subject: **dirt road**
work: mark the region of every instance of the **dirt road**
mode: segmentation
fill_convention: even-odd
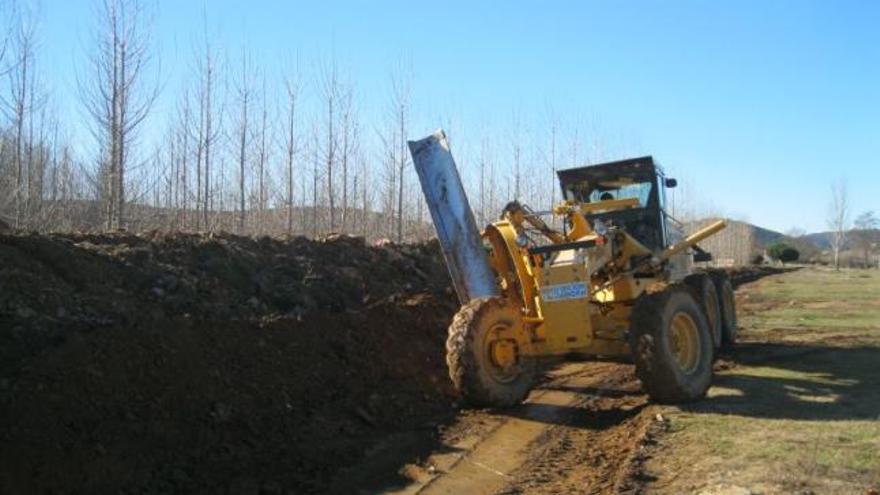
[[[522,406],[502,411],[473,411],[462,414],[443,435],[435,451],[420,463],[406,466],[401,472],[414,480],[408,484],[384,487],[389,493],[410,494],[511,494],[516,493],[541,494],[638,493],[645,490],[643,463],[654,436],[666,430],[669,425],[663,414],[658,414],[663,408],[651,404],[642,392],[631,365],[603,362],[597,363],[583,362],[566,364],[550,372],[545,382],[532,393]],[[747,284],[780,270],[743,269],[731,273],[735,286]],[[729,366],[729,361],[723,359],[718,368]]]
[[[386,488],[390,493],[415,494],[573,493],[602,493],[626,491],[639,461],[639,453],[650,426],[655,419],[630,366],[612,363],[569,363],[550,372],[546,382],[534,391],[522,406],[502,411],[473,411],[462,416],[443,436],[442,445],[421,464],[407,466],[406,471],[414,480],[410,485]]]

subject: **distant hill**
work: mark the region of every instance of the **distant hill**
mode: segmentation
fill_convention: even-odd
[[[735,220],[728,220],[728,228],[700,243],[701,247],[712,253],[717,263],[723,266],[749,264],[762,257],[768,247],[777,242],[783,241],[795,247],[800,253],[803,259],[811,258],[818,254],[819,250],[813,243],[801,238],[791,238],[782,233],[746,222]],[[686,224],[685,228],[689,233],[712,222],[716,218],[712,218]]]
[[[831,249],[830,236],[831,232],[816,232],[818,233],[813,233],[802,236],[800,238],[812,244],[817,248],[821,250],[826,250]]]
[[[744,223],[752,228],[755,241],[760,246],[765,248],[772,244],[785,238],[786,236],[782,233],[745,222],[736,222],[739,223]]]
[[[776,231],[738,220],[728,220],[728,227],[719,233],[708,238],[699,244],[702,248],[712,253],[716,264],[723,266],[733,266],[750,264],[763,257],[768,247],[778,242],[785,242],[798,250],[802,261],[811,262],[830,263],[830,246],[831,232],[817,232],[796,237],[792,237]],[[843,246],[841,263],[847,266],[863,266],[867,263],[873,266],[880,266],[880,229],[852,230],[847,233],[847,240]],[[686,233],[691,233],[709,224],[718,218],[706,218],[701,220],[684,224]],[[867,261],[863,245],[859,246],[858,239],[871,239],[874,247],[870,250],[873,261]]]
[[[818,232],[805,235],[799,238],[803,239],[811,243],[819,249],[822,250],[831,250],[831,232],[825,231],[827,232]],[[876,239],[880,239],[880,229],[872,229],[868,231],[856,230],[850,231],[850,233],[857,233],[868,232],[870,233],[869,237]],[[848,249],[852,247],[851,242],[846,242],[843,249]],[[850,241],[853,236],[850,235]]]
[[[775,242],[787,237],[782,233],[743,221],[727,219],[728,224],[727,231],[730,232],[747,233],[755,245],[760,248],[765,248]],[[709,224],[718,219],[717,218],[707,218],[693,222],[686,222],[685,227],[687,232],[692,232],[699,228]]]

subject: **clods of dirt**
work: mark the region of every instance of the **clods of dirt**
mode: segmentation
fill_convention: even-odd
[[[454,397],[446,375],[444,348],[446,327],[457,306],[437,244],[371,247],[358,238],[335,236],[322,240],[185,234],[39,235],[0,235],[0,440],[0,493],[311,493],[352,488],[337,480],[339,471],[362,462],[391,432],[410,431],[430,436],[435,425],[452,414]]]

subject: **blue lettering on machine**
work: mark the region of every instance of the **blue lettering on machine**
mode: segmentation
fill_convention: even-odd
[[[547,286],[541,288],[542,299],[546,302],[576,299],[580,299],[588,297],[588,288],[586,283],[582,282],[570,283]]]

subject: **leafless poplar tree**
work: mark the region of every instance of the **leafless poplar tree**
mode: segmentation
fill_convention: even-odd
[[[521,179],[522,175],[522,159],[521,126],[520,117],[518,112],[514,112],[511,124],[511,146],[512,164],[513,186],[513,199],[522,200]]]
[[[285,77],[285,86],[287,102],[287,114],[285,147],[286,151],[286,197],[287,221],[287,231],[288,235],[293,234],[294,214],[294,164],[298,149],[296,120],[297,100],[299,96],[300,87],[298,71],[293,74]]]
[[[860,214],[855,218],[853,236],[856,246],[862,252],[863,258],[863,265],[866,269],[871,266],[871,261],[870,256],[873,247],[880,237],[878,234],[877,229],[880,224],[880,219],[877,218],[874,212],[869,210]]]
[[[326,136],[323,157],[325,165],[325,170],[328,200],[329,230],[333,231],[336,227],[335,220],[335,197],[334,178],[333,174],[337,158],[336,154],[338,145],[336,131],[336,124],[340,95],[340,85],[337,65],[334,58],[329,64],[321,68],[321,93],[325,104],[326,118],[325,124]]]
[[[221,114],[215,110],[216,98],[215,92],[217,74],[216,57],[207,32],[207,24],[205,20],[203,47],[196,57],[196,72],[198,76],[198,100],[199,118],[197,136],[197,186],[199,186],[197,196],[201,201],[200,209],[197,205],[197,211],[201,211],[201,220],[197,219],[197,229],[201,224],[206,229],[210,230],[209,213],[213,208],[213,195],[211,187],[212,161],[212,148],[219,137],[222,127],[214,122],[215,114]]]
[[[342,92],[340,100],[341,106],[341,141],[339,149],[342,178],[342,196],[341,229],[345,233],[349,226],[349,210],[351,206],[349,196],[349,184],[350,182],[349,171],[351,159],[357,148],[358,131],[355,113],[353,103],[353,91],[350,86],[346,86]]]
[[[395,125],[397,149],[395,150],[396,156],[397,202],[396,207],[396,240],[399,244],[403,241],[405,176],[406,168],[410,160],[407,145],[411,93],[412,89],[412,72],[410,67],[401,62],[396,69],[391,78],[392,99],[391,104]]]
[[[317,237],[319,232],[318,214],[319,206],[319,186],[321,165],[319,135],[317,125],[314,125],[312,132],[313,139],[312,150],[312,224],[311,226],[313,237]]]
[[[257,178],[258,186],[257,196],[258,210],[258,231],[265,232],[266,225],[267,189],[267,168],[269,157],[268,139],[270,134],[268,108],[268,101],[269,97],[267,89],[267,83],[265,73],[263,77],[261,100],[262,99],[261,119],[258,138]]]
[[[9,99],[6,106],[11,119],[12,137],[14,150],[12,159],[14,172],[15,212],[14,224],[17,229],[26,225],[26,218],[32,214],[31,207],[35,190],[33,181],[34,175],[34,154],[33,129],[35,117],[45,103],[45,95],[38,89],[35,70],[35,23],[30,16],[20,15],[15,18],[16,23],[11,40],[11,45],[13,57],[12,66],[8,72],[9,82]]]
[[[556,203],[556,187],[557,155],[557,144],[559,128],[558,118],[552,108],[549,113],[549,150],[546,155],[545,159],[551,171],[550,182],[550,208]]]
[[[249,56],[243,49],[241,57],[241,68],[235,82],[235,89],[239,111],[236,133],[236,137],[238,148],[237,158],[239,175],[238,179],[238,228],[241,233],[245,232],[246,220],[246,201],[247,153],[250,141],[250,107],[253,97],[251,69],[249,61]]]
[[[397,195],[397,183],[398,169],[396,155],[396,133],[393,121],[387,134],[379,133],[379,138],[382,143],[382,149],[379,156],[379,160],[382,164],[383,174],[382,212],[384,217],[383,228],[384,235],[389,239],[395,236],[397,213],[396,215],[395,199]]]
[[[152,59],[146,13],[139,0],[103,0],[98,9],[99,27],[91,60],[92,80],[80,82],[80,91],[87,111],[94,121],[92,130],[104,154],[101,160],[103,172],[105,196],[105,227],[110,230],[124,226],[125,184],[125,170],[132,157],[132,146],[139,128],[147,116],[158,94],[159,85],[147,86],[145,78]]]
[[[175,134],[176,148],[177,146],[176,155],[178,161],[176,179],[178,183],[177,190],[176,206],[178,210],[177,221],[178,228],[186,229],[188,224],[188,207],[189,201],[188,170],[190,147],[189,134],[190,136],[189,128],[192,115],[190,105],[189,96],[184,90],[178,110],[177,132]]]
[[[489,142],[484,130],[480,143],[479,162],[479,204],[478,221],[480,229],[486,224],[488,215],[487,194],[487,170],[489,159]]]
[[[571,131],[570,142],[571,162],[568,166],[578,166],[580,163],[580,131],[576,124]]]
[[[370,205],[373,204],[373,189],[369,187],[371,176],[369,167],[365,158],[361,155],[359,159],[360,166],[359,167],[360,171],[358,175],[360,182],[360,219],[359,224],[361,236],[366,237],[371,228]],[[354,187],[357,189],[357,182]]]
[[[833,254],[833,258],[835,269],[839,271],[840,265],[840,253],[844,246],[849,222],[850,212],[848,200],[848,194],[846,182],[842,178],[831,185],[831,200],[828,210],[827,224],[830,230],[829,236]]]

